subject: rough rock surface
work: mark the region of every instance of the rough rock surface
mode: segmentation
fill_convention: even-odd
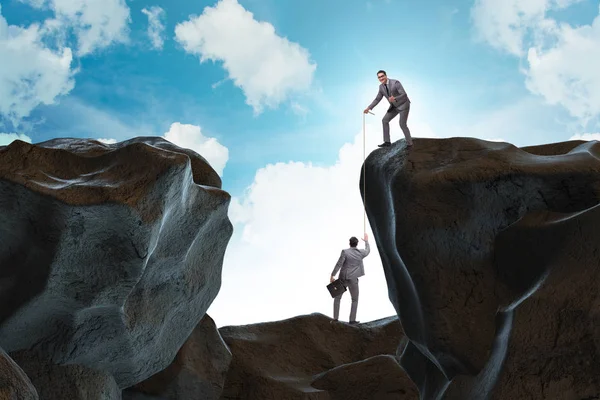
[[[598,295],[600,260],[600,153],[600,143],[576,141],[521,148],[509,144],[466,138],[417,139],[413,149],[407,150],[401,141],[388,148],[375,151],[366,159],[367,200],[366,209],[382,258],[391,300],[398,313],[409,341],[400,361],[419,388],[422,399],[434,399],[444,392],[447,399],[578,399],[600,397],[599,330],[600,299]]]
[[[0,348],[0,400],[38,400],[39,398],[38,394],[30,379],[15,361],[12,359]]]
[[[495,400],[514,398],[571,399],[600,399],[600,297],[597,292],[600,279],[600,205],[582,212],[565,214],[546,211],[531,213],[498,235],[496,242],[496,261],[500,279],[518,282],[526,286],[538,286],[528,299],[518,306],[513,318],[512,330],[503,370],[491,398]],[[478,387],[472,390],[473,382],[485,381],[493,375],[486,369],[477,377],[469,379],[464,378],[452,386],[450,392],[458,397],[474,396]]]
[[[388,400],[419,400],[419,394],[416,387],[399,364],[395,356],[389,355],[379,355],[364,360],[339,366],[316,376],[311,386],[319,389],[327,390],[332,400],[363,400],[367,399]]]
[[[104,372],[94,370],[78,365],[57,365],[51,364],[33,354],[26,352],[18,352],[11,355],[31,380],[39,395],[40,399],[47,400],[121,400],[121,391],[112,376]]]
[[[232,356],[230,351],[223,341],[212,318],[207,313],[187,340],[170,366],[146,380],[123,392],[123,400],[131,400],[147,398],[176,399],[191,399],[218,400],[222,392],[226,376]]]
[[[331,319],[321,314],[312,314],[280,321],[242,326],[221,327],[219,331],[224,340],[231,350],[233,357],[221,399],[226,400],[300,399],[324,400],[335,399],[334,389],[331,395],[327,389],[320,390],[310,385],[315,376],[333,368],[383,354],[394,355],[403,336],[401,327],[396,316],[355,326],[339,322],[331,323]],[[324,382],[332,382],[340,375],[332,372],[332,378],[325,378]]]
[[[85,139],[57,139],[34,145],[19,141],[0,148],[0,327],[0,344],[8,353],[24,350],[31,351],[53,364],[77,364],[113,375],[121,388],[129,387],[166,368],[200,320],[219,291],[223,256],[233,229],[227,215],[230,197],[221,187],[220,178],[205,160],[194,152],[182,149],[159,137],[147,137],[109,145]]]

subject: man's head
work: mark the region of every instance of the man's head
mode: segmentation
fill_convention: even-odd
[[[352,237],[349,239],[349,243],[351,247],[356,247],[358,243],[358,239],[356,237]]]
[[[385,83],[387,80],[387,75],[385,71],[383,70],[379,70],[377,73],[378,80],[382,83]]]

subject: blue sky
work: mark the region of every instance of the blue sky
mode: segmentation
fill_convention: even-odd
[[[81,70],[74,75],[75,85],[67,96],[58,97],[55,104],[36,108],[26,122],[45,121],[29,129],[20,127],[34,142],[61,136],[126,138],[139,135],[162,135],[174,121],[201,126],[204,134],[215,137],[230,150],[226,186],[235,194],[251,183],[256,169],[270,162],[294,160],[330,163],[335,160],[337,150],[360,126],[360,111],[374,96],[377,84],[374,73],[381,67],[403,82],[409,92],[418,90],[428,111],[434,114],[429,123],[442,136],[447,123],[467,128],[469,124],[529,96],[519,72],[519,60],[475,40],[470,12],[474,1],[431,1],[417,2],[393,0],[355,1],[290,1],[248,0],[239,2],[259,20],[272,24],[277,34],[306,48],[316,66],[311,94],[298,96],[298,102],[309,111],[306,116],[295,114],[287,101],[256,116],[245,102],[244,93],[228,80],[213,90],[213,84],[228,77],[220,61],[199,63],[198,57],[186,53],[173,37],[175,25],[217,3],[213,1],[127,1],[130,12],[130,44],[116,43],[75,61]],[[3,16],[9,24],[25,26],[33,22],[41,22],[52,14],[50,10],[37,10],[17,0],[1,1]],[[158,5],[165,10],[164,49],[152,49],[147,34],[148,18],[140,10]],[[562,12],[575,22],[590,22],[598,3],[588,0]],[[536,141],[566,140],[569,130],[561,125],[551,128],[543,137],[535,136]],[[539,124],[543,126],[546,113],[568,119],[563,110],[543,106],[543,99],[538,99]],[[503,139],[515,142],[522,135],[510,120]],[[15,127],[5,123],[4,131],[16,131]],[[366,98],[364,88],[372,89]]]
[[[265,217],[259,213],[261,201],[274,202],[278,193],[289,189],[277,187],[275,182],[308,182],[296,199],[305,195],[320,174],[337,174],[336,165],[342,164],[340,149],[356,147],[364,109],[377,93],[376,71],[381,68],[403,83],[413,103],[409,123],[415,137],[472,136],[524,145],[568,140],[579,137],[598,139],[600,106],[600,55],[599,1],[595,0],[506,0],[423,1],[395,0],[295,0],[183,1],[107,0],[100,9],[86,6],[87,0],[0,0],[0,86],[0,132],[4,132],[4,142],[21,133],[35,143],[55,137],[85,137],[124,140],[134,136],[167,134],[175,122],[186,126],[177,134],[183,146],[215,138],[219,145],[199,147],[222,158],[224,186],[235,198],[232,216],[237,228],[232,248],[246,248],[250,228],[263,234],[261,241],[273,241],[278,226],[258,228]],[[370,148],[381,140],[380,120],[386,106],[385,99],[368,119]],[[148,32],[151,7],[160,7],[161,45],[154,47]],[[43,27],[26,45],[14,47],[23,31],[36,23]],[[347,232],[329,230],[319,234],[342,237],[324,257],[332,257],[346,241]],[[343,209],[359,216],[361,212],[355,203],[340,206],[331,223],[345,218]],[[312,235],[322,220],[296,227],[298,238]],[[333,195],[356,192],[351,179],[346,187],[323,186]],[[293,207],[301,213],[314,214],[305,198]],[[66,48],[72,53],[72,62],[56,67]],[[259,199],[259,185],[271,185],[272,192]],[[401,139],[396,120],[392,122],[392,140]],[[279,181],[277,172],[297,174]],[[348,171],[354,175],[360,155],[353,162]],[[177,37],[176,28],[188,23],[186,30]],[[275,180],[269,183],[256,180],[262,176]],[[253,95],[259,110],[248,104]],[[200,54],[210,59],[200,63]],[[259,49],[245,55],[248,48]]]

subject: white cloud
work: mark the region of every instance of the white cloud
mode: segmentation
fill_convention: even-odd
[[[31,143],[31,138],[28,136],[24,134],[8,133],[0,133],[0,146],[4,146],[8,145],[15,140],[20,140],[26,142]]]
[[[591,141],[593,140],[600,141],[600,132],[598,133],[590,133],[576,134],[570,137],[569,140],[580,140]]]
[[[547,11],[565,8],[582,0],[506,0],[502,1],[490,0],[476,0],[470,13],[478,38],[487,42],[494,47],[517,56],[525,56],[527,45],[524,38],[530,33],[534,34],[533,40],[538,43],[543,42],[545,30],[552,26],[553,20],[546,18]]]
[[[130,10],[124,0],[97,0],[93,1],[85,0],[20,0],[37,8],[47,8],[53,11],[56,17],[49,19],[45,22],[45,27],[56,34],[64,35],[64,29],[72,29],[77,38],[77,56],[84,56],[98,49],[102,49],[114,43],[125,43],[128,39],[128,24],[130,20]]]
[[[217,139],[207,137],[203,135],[199,126],[187,124],[183,124],[176,122],[171,125],[170,129],[163,137],[178,146],[190,149],[199,154],[207,160],[215,171],[222,177],[223,171],[228,160],[229,154],[228,148],[220,144]]]
[[[0,116],[4,116],[16,124],[20,119],[29,115],[32,110],[40,104],[52,104],[56,97],[68,93],[74,86],[71,69],[72,55],[70,48],[50,49],[43,44],[43,30],[38,24],[32,24],[26,28],[10,25],[2,15],[0,5],[0,60],[10,60],[10,62],[0,62]]]
[[[163,20],[165,13],[161,7],[157,6],[153,6],[148,9],[145,8],[141,10],[148,18],[148,27],[147,32],[150,39],[154,48],[159,50],[163,48],[164,42],[163,35],[165,28]]]
[[[600,15],[589,25],[572,26],[548,16],[551,11],[566,8],[583,0],[508,0],[504,1],[486,0],[476,0],[472,13],[473,23],[479,37],[494,47],[522,58],[525,62],[526,86],[532,93],[543,96],[548,103],[563,105],[571,115],[580,119],[585,123],[600,115],[600,36]]]
[[[41,24],[33,23],[26,27],[11,25],[1,14],[2,9],[0,5],[0,60],[11,60],[0,64],[0,115],[16,126],[40,104],[54,104],[58,97],[69,93],[74,87],[74,75],[77,71],[72,69],[73,51],[68,43],[68,33],[72,31],[77,37],[77,55],[83,56],[116,42],[125,42],[127,38],[127,25],[129,21],[129,9],[123,0],[88,1],[84,0],[20,0],[36,8],[46,8],[54,12],[54,16],[45,20]]]
[[[214,90],[215,89],[220,86],[227,81],[227,79],[223,79],[219,81],[212,84],[211,86]]]
[[[309,110],[307,108],[296,102],[292,102],[291,104],[291,108],[293,112],[297,115],[304,117],[308,114]]]
[[[528,52],[529,69],[527,73],[527,87],[531,92],[541,95],[551,104],[560,104],[567,108],[574,117],[588,120],[600,114],[600,63],[600,16],[597,16],[592,25],[583,26],[575,28],[565,24],[556,27],[552,33],[557,41],[556,45],[547,49],[531,47]]]
[[[107,144],[113,144],[117,143],[117,140],[112,138],[99,138],[95,140],[97,140],[102,143]]]
[[[242,89],[246,97],[246,103],[253,107],[255,113],[261,113],[265,107],[275,108],[294,93],[310,90],[316,65],[311,62],[309,52],[298,44],[278,35],[271,23],[255,21],[253,14],[245,9],[235,0],[221,0],[213,7],[206,7],[200,16],[193,16],[188,20],[177,25],[175,29],[176,39],[183,47],[186,52],[200,56],[201,63],[209,60],[222,62],[234,84]]]

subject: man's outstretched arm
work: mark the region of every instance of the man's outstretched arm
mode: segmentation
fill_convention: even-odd
[[[368,241],[368,237],[366,233],[365,234],[363,241],[365,242],[365,248],[363,251],[363,257],[365,257],[369,255],[370,251],[370,246]]]
[[[383,94],[381,90],[379,90],[377,95],[375,99],[373,101],[367,108],[366,110],[371,110],[382,100],[383,96]]]
[[[342,251],[338,260],[331,275],[332,281],[337,273],[341,268],[345,260],[345,255],[344,251]]]

